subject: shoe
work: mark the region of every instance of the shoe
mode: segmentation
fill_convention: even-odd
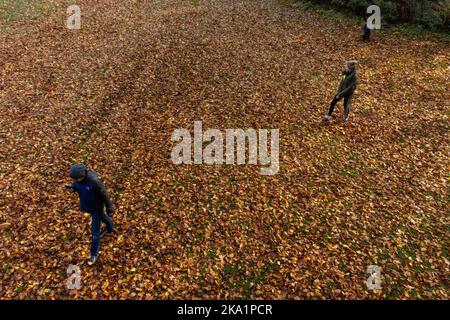
[[[100,236],[101,238],[110,234],[114,233],[115,231],[115,229],[110,230],[106,229],[104,229],[100,234]]]
[[[341,123],[346,123],[349,119],[349,117],[345,117],[347,118],[343,118],[341,121]]]
[[[329,121],[330,117],[331,116],[326,115],[322,120],[322,122],[327,123]]]
[[[90,266],[94,265],[97,261],[98,260],[98,256],[91,256],[91,257],[88,261],[88,265]]]

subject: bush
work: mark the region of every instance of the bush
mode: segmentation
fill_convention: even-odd
[[[436,0],[432,1],[424,0],[341,0],[309,0],[312,2],[324,5],[330,5],[337,8],[343,8],[352,12],[360,16],[365,16],[367,7],[372,4],[380,6],[382,14],[382,19],[387,22],[412,23],[418,24],[428,29],[446,29],[448,32],[450,12],[450,0]]]

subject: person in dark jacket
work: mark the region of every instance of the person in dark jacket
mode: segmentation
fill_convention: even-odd
[[[364,26],[364,29],[362,37],[362,41],[364,42],[369,40],[370,38],[371,29],[368,27],[367,22],[366,22]]]
[[[347,61],[342,73],[342,79],[340,83],[338,91],[331,103],[328,113],[322,120],[324,122],[328,122],[331,116],[338,101],[340,101],[343,97],[344,101],[344,117],[342,122],[347,122],[349,117],[350,107],[351,100],[354,92],[357,86],[356,67],[357,61],[353,60]]]
[[[82,164],[74,164],[70,170],[70,176],[73,180],[72,185],[66,187],[66,189],[70,189],[77,192],[79,196],[81,210],[90,214],[92,218],[91,225],[91,257],[88,262],[89,265],[93,265],[97,261],[100,247],[100,238],[104,235],[114,232],[114,224],[110,216],[114,213],[114,209],[107,192],[104,186],[94,171],[89,170]],[[101,222],[106,223],[106,230],[100,233]],[[104,211],[104,205],[106,208],[106,215]]]

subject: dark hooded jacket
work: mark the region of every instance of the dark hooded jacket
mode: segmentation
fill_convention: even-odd
[[[353,66],[349,67],[349,69],[347,72],[343,72],[343,78],[339,86],[338,92],[337,93],[338,95],[343,97],[347,97],[353,94],[356,89],[357,85],[357,83],[356,70],[354,64]]]
[[[92,171],[86,169],[86,176],[82,181],[78,182],[74,182],[71,187],[75,191],[78,193],[80,200],[80,209],[85,212],[92,213],[103,212],[103,206],[105,206],[108,214],[113,213],[113,207],[108,194],[104,186],[96,174]]]

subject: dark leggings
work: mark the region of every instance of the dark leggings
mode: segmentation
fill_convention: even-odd
[[[350,110],[350,105],[352,97],[352,95],[344,97],[344,118],[347,118],[349,114]],[[338,101],[339,101],[343,98],[342,97],[338,99],[336,96],[335,96],[330,105],[330,107],[328,112],[328,116],[331,116]]]

